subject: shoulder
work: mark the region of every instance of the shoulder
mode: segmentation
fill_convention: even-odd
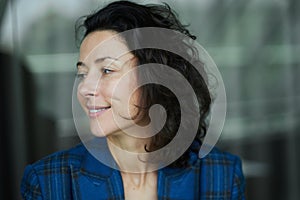
[[[42,169],[49,167],[55,168],[67,166],[73,165],[71,166],[75,167],[79,167],[82,159],[83,157],[87,152],[87,151],[83,144],[81,144],[81,143],[76,146],[70,149],[56,152],[47,156],[36,162],[30,165],[37,171],[44,170]]]
[[[57,152],[45,157],[38,161],[26,167],[24,173],[23,178],[21,184],[21,192],[24,199],[41,199],[44,192],[44,188],[48,188],[46,184],[50,184],[54,185],[53,182],[59,182],[56,180],[60,180],[59,183],[61,183],[65,180],[70,180],[71,170],[77,170],[81,167],[82,159],[86,155],[87,151],[83,145],[79,144],[73,148],[66,150]],[[57,185],[58,189],[63,185]],[[62,187],[69,187],[67,184]]]
[[[211,194],[222,194],[222,197],[229,195],[231,197],[235,197],[239,199],[244,199],[245,182],[242,170],[242,164],[241,160],[238,156],[225,152],[221,151],[215,147],[210,153],[203,158],[199,159],[199,165],[201,173],[201,183],[202,191],[205,191],[206,194],[210,193]]]
[[[210,153],[205,156],[204,158],[200,158],[201,161],[203,165],[219,165],[230,166],[234,166],[241,163],[241,161],[239,157],[230,153],[222,151],[217,148],[213,148]]]
[[[214,178],[219,180],[223,178],[225,182],[225,180],[233,181],[235,175],[240,176],[243,176],[241,159],[237,156],[230,153],[221,151],[217,148],[213,148],[211,152],[203,158],[199,158],[199,166],[200,166],[203,173],[213,174],[214,175],[209,178]]]
[[[78,144],[78,145],[70,149],[56,152],[45,157],[39,160],[34,163],[27,166],[27,168],[31,168],[32,169],[38,174],[48,174],[45,171],[68,168],[71,166],[74,168],[79,168],[81,164],[83,157],[86,155],[87,151],[83,144]]]
[[[69,169],[70,167],[75,168],[79,168],[81,165],[82,160],[87,151],[83,144],[78,144],[78,145],[70,149],[56,152],[45,157],[26,167],[25,172],[26,173],[27,168],[34,170],[35,173],[39,175],[50,175],[49,171],[50,172],[54,170],[59,170],[63,172],[65,170]],[[56,171],[57,174],[60,171]]]

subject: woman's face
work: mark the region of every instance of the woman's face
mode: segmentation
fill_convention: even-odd
[[[136,72],[130,73],[136,66],[136,59],[133,54],[129,53],[126,45],[120,38],[116,37],[116,33],[112,31],[96,31],[87,35],[81,44],[80,51],[79,61],[77,65],[78,70],[77,74],[80,80],[78,87],[77,96],[80,103],[83,109],[90,119],[90,128],[92,133],[96,136],[107,136],[117,134],[122,134],[123,130],[133,125],[133,121],[132,119],[137,113],[137,108],[139,92],[135,90],[137,86],[137,77]],[[110,38],[109,42],[106,41]]]

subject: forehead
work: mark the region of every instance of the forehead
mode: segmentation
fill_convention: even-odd
[[[98,59],[104,57],[108,57],[117,58],[129,52],[129,50],[127,46],[120,36],[116,32],[107,30],[103,30],[105,31],[96,31],[91,33],[86,36],[82,43],[80,47],[80,58],[78,58],[82,61],[87,62]]]

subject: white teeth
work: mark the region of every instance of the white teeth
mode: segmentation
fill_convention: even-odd
[[[95,113],[101,111],[102,109],[98,110],[90,110],[90,113]]]
[[[104,108],[100,109],[97,109],[89,110],[90,113],[94,113],[102,111],[107,109],[109,108]]]

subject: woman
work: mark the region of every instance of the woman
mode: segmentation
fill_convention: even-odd
[[[84,35],[81,43],[79,61],[77,65],[78,86],[77,95],[78,100],[83,110],[89,118],[90,130],[96,138],[69,150],[55,153],[27,167],[22,182],[21,191],[24,199],[166,199],[244,199],[244,181],[239,158],[230,154],[213,149],[206,157],[200,159],[198,153],[207,130],[207,118],[210,109],[211,99],[207,84],[207,78],[203,72],[203,65],[197,58],[197,51],[193,46],[191,41],[187,41],[182,35],[192,40],[196,39],[178,20],[170,8],[166,5],[142,5],[125,1],[118,1],[110,4],[93,14],[86,17],[83,24],[79,27],[84,28]],[[173,30],[182,34],[180,35],[172,34],[166,30]],[[185,86],[178,73],[189,83]],[[200,65],[200,72],[194,67],[192,63]],[[162,43],[168,47],[156,48]],[[177,135],[182,135],[179,141]],[[192,87],[193,94],[189,92]],[[193,130],[196,126],[195,135]],[[177,143],[172,142],[177,139]]]

